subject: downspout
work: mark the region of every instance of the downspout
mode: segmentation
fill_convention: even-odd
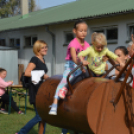
[[[45,31],[49,33],[51,35],[52,39],[52,58],[51,71],[51,75],[54,75],[56,71],[56,53],[55,40],[55,34],[53,33],[49,30],[49,26],[45,26]]]

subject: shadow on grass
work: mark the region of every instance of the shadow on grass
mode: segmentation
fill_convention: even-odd
[[[28,107],[30,106],[26,107],[26,110],[29,110],[34,111],[34,107],[32,106]],[[19,107],[25,109],[25,106],[21,106]]]

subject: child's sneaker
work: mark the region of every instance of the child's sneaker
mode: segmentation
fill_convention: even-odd
[[[63,99],[64,99],[67,93],[68,89],[66,87],[62,87],[64,88],[60,89],[58,96]]]
[[[5,110],[0,110],[0,113],[4,114],[8,114],[9,113]]]
[[[57,115],[57,104],[52,104],[51,108],[49,112],[50,115]]]
[[[19,110],[18,114],[24,114],[24,112],[20,111]]]

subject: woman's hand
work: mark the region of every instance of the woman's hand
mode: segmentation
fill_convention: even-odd
[[[124,64],[118,56],[116,60],[118,63],[119,63],[121,68],[123,68],[125,66],[125,62]]]
[[[125,64],[121,62],[120,65],[122,69],[125,65]]]
[[[49,79],[49,77],[46,73],[44,76],[45,81],[48,77]]]

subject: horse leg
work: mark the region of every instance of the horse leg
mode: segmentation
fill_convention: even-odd
[[[43,134],[44,128],[44,126],[45,122],[43,121],[41,121],[39,126],[39,130],[38,134]]]

